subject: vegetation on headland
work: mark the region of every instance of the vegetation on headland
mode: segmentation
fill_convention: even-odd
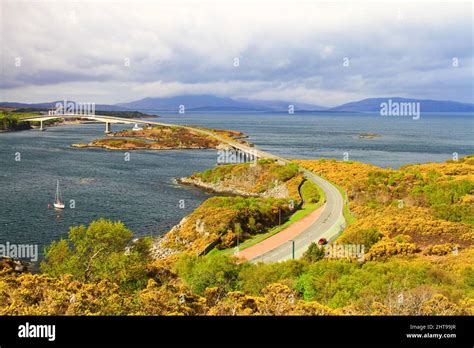
[[[71,146],[80,148],[91,147],[96,147],[114,150],[140,150],[144,149],[155,150],[180,149],[203,149],[216,148],[220,145],[220,141],[210,136],[189,128],[178,126],[155,126],[139,130],[128,129],[112,133],[107,138],[97,139],[88,144],[74,144]],[[226,134],[230,137],[236,136],[242,134],[238,132],[219,130],[218,134]]]
[[[109,116],[125,118],[154,118],[161,117],[158,115],[152,115],[144,113],[137,111],[113,111],[95,110],[96,114],[105,116]]]
[[[31,122],[22,120],[31,117],[36,117],[42,115],[38,112],[32,111],[23,111],[21,112],[15,109],[7,108],[0,108],[0,132],[6,132],[26,130],[32,129],[35,124]],[[60,119],[51,119],[43,122],[43,126],[49,126],[57,123]]]
[[[198,129],[205,132],[210,132],[215,134],[230,141],[239,143],[247,145],[251,147],[253,146],[253,144],[246,141],[247,135],[242,132],[233,130],[225,130],[209,128],[195,125],[190,125],[192,126],[184,126],[186,127],[190,127],[196,129]]]
[[[243,195],[287,197],[295,200],[295,202],[300,200],[298,189],[303,180],[303,176],[299,172],[298,166],[294,164],[280,165],[273,160],[261,159],[254,163],[247,163],[220,165],[214,168],[205,170],[201,173],[195,173],[188,178],[179,180],[184,183],[188,183],[203,187],[210,188],[217,192],[233,192],[237,194]]]
[[[0,273],[0,314],[5,315],[312,315],[474,315],[474,281],[472,225],[467,211],[472,204],[472,191],[466,189],[473,180],[473,157],[468,156],[456,162],[405,166],[397,170],[380,168],[364,164],[331,160],[301,161],[296,162],[331,180],[348,192],[352,212],[357,218],[335,242],[367,245],[365,259],[359,262],[349,258],[337,259],[322,257],[315,246],[303,259],[271,264],[253,264],[224,255],[198,256],[192,247],[162,259],[153,260],[146,240],[133,242],[131,234],[123,224],[102,220],[85,227],[72,227],[68,240],[56,242],[48,249],[42,268],[43,274],[20,274],[2,264],[3,269]],[[220,221],[228,215],[227,224],[243,220],[247,229],[252,218],[259,222],[272,216],[266,213],[278,206],[279,197],[265,203],[258,197],[216,197],[203,204],[204,208],[194,218],[206,218],[203,214],[211,215],[207,232],[212,233],[214,229],[227,231]],[[441,215],[438,206],[457,211],[454,217]],[[247,220],[233,219],[241,210]],[[174,241],[179,242],[179,234]]]
[[[7,111],[2,110],[0,113],[0,131],[15,131],[22,130],[31,129],[31,126],[29,122],[22,121],[21,119],[26,117],[37,116],[36,114],[26,113],[14,113]]]
[[[255,163],[247,163],[219,166],[201,173],[195,173],[190,177],[180,181],[214,190],[216,192],[230,193],[238,196],[213,197],[207,200],[183,220],[154,245],[155,256],[164,257],[186,251],[192,251],[199,254],[204,254],[213,249],[220,250],[231,248],[243,243],[248,239],[267,237],[282,225],[292,218],[293,214],[301,208],[302,200],[299,188],[305,181],[296,164],[289,164],[281,165],[272,160],[260,160]],[[304,192],[308,201],[314,207],[315,202],[319,202],[319,191],[305,184]]]

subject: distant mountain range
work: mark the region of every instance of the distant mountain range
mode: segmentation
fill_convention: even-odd
[[[295,112],[308,112],[312,111],[321,112],[379,112],[381,107],[381,103],[387,103],[389,99],[394,103],[420,103],[420,108],[421,112],[474,112],[474,104],[449,101],[427,100],[395,97],[379,98],[370,98],[343,104],[335,107],[329,108],[320,105],[287,101],[256,100],[250,99],[236,99],[225,97],[221,97],[210,95],[180,95],[182,96],[146,98],[140,100],[124,103],[119,103],[114,105],[98,104],[95,106],[96,110],[109,111],[129,111],[133,110],[147,112],[151,111],[158,112],[178,112],[180,105],[184,105],[185,111],[235,111],[247,112],[251,111],[260,112],[288,112],[289,105],[293,105]],[[45,109],[52,108],[58,102],[49,102],[29,104],[25,103],[5,102],[0,102],[0,107],[29,108],[36,108]]]
[[[226,97],[221,97],[210,95],[180,95],[182,96],[146,98],[140,100],[127,103],[120,103],[116,105],[132,109],[143,110],[176,111],[180,107],[178,106],[183,105],[186,111],[287,111],[290,104],[293,105],[295,111],[300,110],[324,110],[328,108],[322,106],[303,103],[280,101],[255,100],[247,99],[234,99]]]
[[[330,109],[328,110],[334,111],[357,112],[379,112],[382,103],[388,103],[388,99],[393,103],[420,103],[420,108],[421,112],[474,112],[474,104],[463,103],[451,101],[445,101],[416,99],[395,97],[389,98],[370,98],[358,101],[347,103]]]

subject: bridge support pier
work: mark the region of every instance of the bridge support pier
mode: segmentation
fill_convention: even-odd
[[[107,122],[104,124],[106,125],[105,129],[105,133],[107,134],[111,133],[111,123]]]
[[[44,127],[43,129],[43,121],[40,121],[40,126],[39,130],[42,131],[46,130],[45,129]]]

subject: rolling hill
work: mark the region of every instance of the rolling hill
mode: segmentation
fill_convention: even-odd
[[[447,101],[429,100],[394,97],[387,97],[385,98],[371,98],[347,103],[328,109],[331,111],[360,112],[379,112],[381,107],[381,103],[386,103],[390,100],[397,103],[418,102],[420,103],[420,108],[421,112],[474,112],[474,104],[463,103],[451,101]]]
[[[210,95],[180,95],[171,97],[149,97],[135,101],[120,103],[114,105],[102,104],[96,104],[96,110],[107,111],[124,111],[161,112],[178,112],[180,105],[184,106],[186,111],[214,112],[218,111],[227,112],[276,112],[287,113],[289,105],[293,105],[295,112],[309,113],[314,112],[328,112],[332,113],[345,112],[361,113],[372,112],[380,112],[381,103],[386,103],[390,100],[394,103],[420,103],[420,112],[474,112],[474,104],[448,101],[394,97],[378,98],[370,98],[343,104],[335,107],[329,108],[320,105],[288,101],[270,100],[240,99]],[[55,102],[32,103],[0,102],[0,107],[46,109],[54,107]]]

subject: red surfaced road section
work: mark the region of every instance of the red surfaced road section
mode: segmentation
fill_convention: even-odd
[[[324,209],[326,203],[308,215],[293,223],[292,224],[276,234],[255,245],[240,251],[236,256],[243,259],[251,260],[291,240],[301,233],[318,219]]]

